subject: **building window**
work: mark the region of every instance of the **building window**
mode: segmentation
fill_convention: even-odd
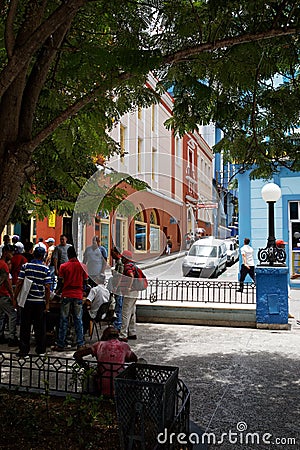
[[[181,166],[182,152],[182,141],[180,137],[178,136],[176,136],[175,139],[175,150],[176,164],[179,166]]]
[[[121,123],[120,126],[120,144],[121,153],[120,155],[122,164],[124,161],[124,157],[126,149],[126,129]]]
[[[152,132],[156,132],[157,130],[157,108],[155,104],[153,104],[151,110],[151,126]]]
[[[137,172],[140,174],[142,170],[142,152],[143,142],[141,138],[138,138],[137,149]]]
[[[151,177],[153,181],[156,181],[157,177],[157,150],[154,148],[152,148],[152,175]]]
[[[299,214],[300,202],[291,201],[289,204],[289,233],[291,237],[291,244],[292,248],[291,253],[291,259],[290,263],[291,267],[291,277],[295,282],[300,283],[300,216]]]
[[[147,224],[142,222],[135,221],[135,249],[139,251],[146,251],[147,233]]]

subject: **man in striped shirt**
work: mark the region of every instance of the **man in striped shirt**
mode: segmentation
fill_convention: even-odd
[[[24,308],[21,308],[21,320],[20,333],[19,356],[26,357],[30,350],[30,337],[31,325],[33,325],[36,342],[36,346],[35,350],[38,355],[44,355],[46,351],[46,321],[45,312],[49,311],[50,291],[51,278],[49,268],[43,262],[45,255],[45,250],[41,247],[37,247],[34,251],[33,255],[34,257],[32,261],[23,265],[20,271],[15,293],[16,300],[22,287],[25,277],[31,280],[32,284],[25,303]]]

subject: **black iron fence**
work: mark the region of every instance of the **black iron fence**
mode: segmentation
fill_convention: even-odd
[[[35,355],[29,355],[25,358],[17,356],[17,353],[5,352],[0,352],[0,387],[24,391],[42,393],[47,393],[50,395],[63,395],[72,394],[79,395],[83,393],[93,393],[101,389],[105,384],[106,394],[113,396],[113,382],[115,375],[125,368],[128,364],[100,363],[90,361],[86,361],[86,369],[79,367],[75,360],[71,358],[48,356],[42,357]],[[94,375],[98,371],[101,375],[98,386],[94,386]]]
[[[239,282],[231,281],[203,280],[162,280],[156,279],[154,280],[148,280],[148,288],[140,293],[140,300],[149,300],[150,302],[165,301],[193,302],[214,303],[245,304],[256,304],[256,288],[254,283],[245,283],[243,293],[237,291],[240,287]]]

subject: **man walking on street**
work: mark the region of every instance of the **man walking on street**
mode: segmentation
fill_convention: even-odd
[[[25,303],[24,307],[21,308],[21,321],[20,330],[19,357],[26,357],[30,349],[30,341],[31,325],[33,325],[36,342],[36,348],[35,350],[38,355],[44,355],[46,351],[46,319],[45,312],[49,311],[50,291],[50,285],[51,281],[49,269],[43,262],[45,255],[45,250],[41,247],[37,247],[33,252],[34,257],[32,261],[25,264],[21,268],[14,296],[16,301],[21,290],[25,277],[32,281],[32,284]]]
[[[72,313],[77,341],[77,349],[81,349],[84,345],[84,339],[82,317],[82,303],[85,286],[88,279],[87,269],[85,265],[79,262],[74,247],[70,246],[67,251],[68,262],[61,264],[59,271],[59,277],[61,281],[62,289],[62,295],[60,315],[60,320],[57,346],[53,347],[52,350],[57,351],[64,351],[66,337],[68,329],[70,312]]]
[[[248,244],[250,244],[250,240],[249,238],[245,238],[243,247],[241,249],[241,253],[243,262],[241,267],[240,274],[240,288],[236,291],[242,293],[243,291],[244,285],[244,281],[248,273],[252,279],[255,283],[254,263],[254,259],[253,255],[254,251],[252,247]]]

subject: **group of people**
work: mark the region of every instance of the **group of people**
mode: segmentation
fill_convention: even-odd
[[[90,319],[95,318],[100,305],[104,302],[110,302],[113,311],[112,324],[120,342],[125,342],[129,339],[137,339],[136,328],[136,308],[137,292],[132,289],[133,279],[135,275],[135,265],[130,251],[125,251],[121,254],[115,247],[111,252],[114,263],[111,277],[108,281],[107,287],[104,286],[107,263],[107,253],[105,248],[101,246],[98,237],[93,237],[91,245],[87,247],[84,253],[82,262],[78,260],[75,248],[68,243],[66,235],[61,235],[59,244],[55,246],[55,240],[51,237],[44,242],[41,237],[36,245],[23,245],[19,240],[10,244],[8,235],[4,238],[4,242],[1,247],[0,272],[0,344],[7,342],[4,333],[5,323],[8,318],[8,345],[13,346],[19,346],[19,357],[26,357],[30,351],[31,326],[33,326],[35,338],[35,352],[39,355],[46,354],[47,322],[47,317],[51,307],[51,298],[60,298],[59,322],[56,332],[56,342],[51,350],[60,352],[65,349],[67,336],[70,325],[70,316],[72,316],[76,337],[77,351],[85,350],[85,340],[84,336],[89,330]],[[19,301],[26,289],[26,300],[23,306],[18,306]],[[20,323],[20,329],[19,340],[17,337],[17,319]]]

